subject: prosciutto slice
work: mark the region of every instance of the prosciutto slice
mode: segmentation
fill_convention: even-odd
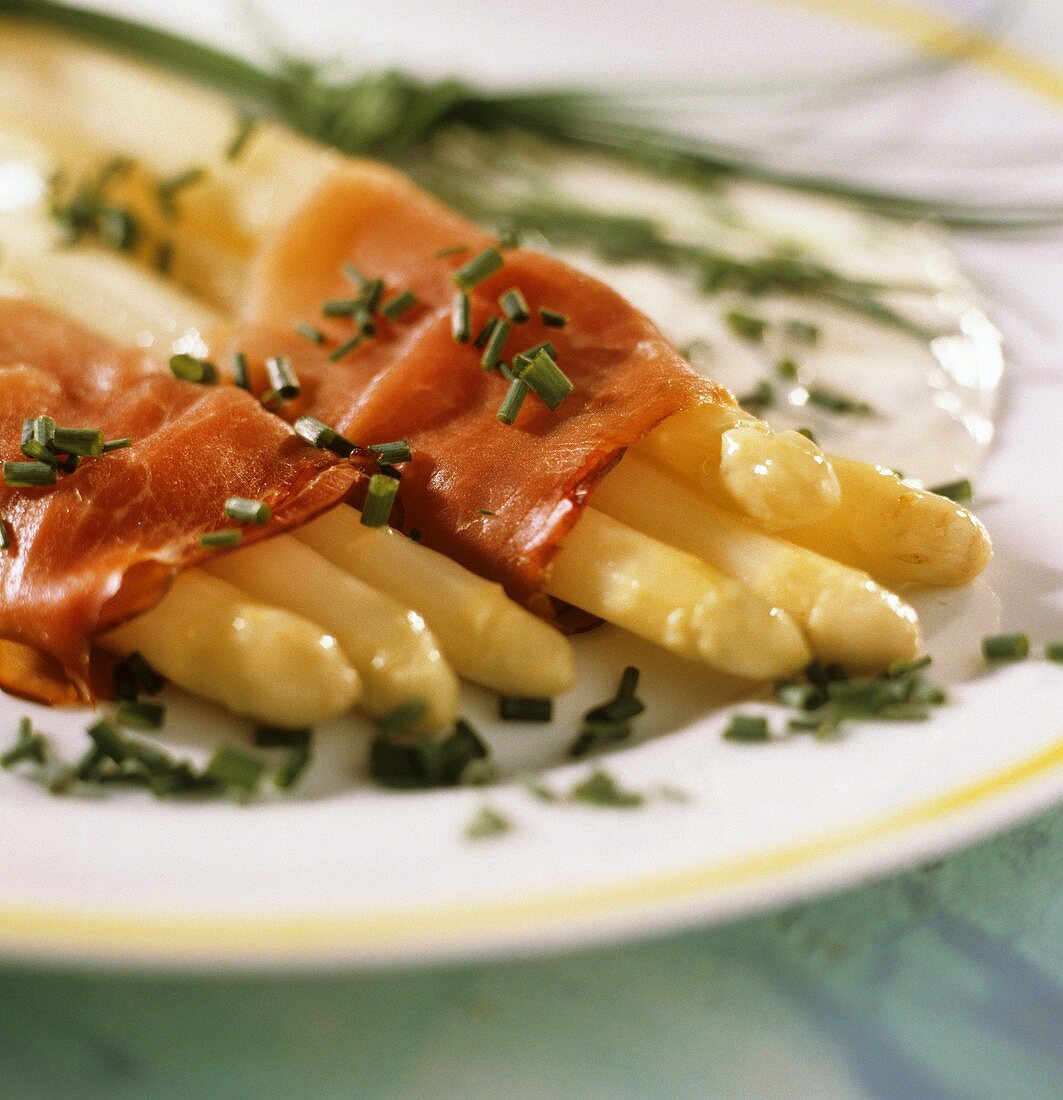
[[[234,525],[223,514],[224,501],[233,495],[268,502],[274,514],[267,526],[244,528],[245,543],[301,523],[345,497],[359,472],[352,466],[306,444],[248,393],[232,387],[200,385],[180,381],[138,352],[121,350],[52,311],[26,301],[0,298],[0,458],[17,461],[23,419],[48,414],[62,426],[100,428],[107,439],[131,437],[133,446],[83,461],[73,474],[60,474],[57,486],[35,489],[0,487],[0,513],[11,536],[12,546],[0,552],[0,685],[13,692],[49,703],[91,700],[90,655],[92,636],[158,602],[177,571],[205,557],[198,540],[205,533]]]
[[[333,173],[261,254],[252,278],[247,311],[235,343],[257,366],[257,387],[267,387],[261,366],[267,356],[290,356],[302,384],[302,396],[283,410],[286,416],[314,415],[362,445],[409,438],[415,456],[402,472],[400,521],[432,547],[505,586],[510,595],[546,615],[550,613],[544,593],[550,560],[598,483],[627,448],[673,414],[704,402],[734,404],[728,392],[697,375],[648,319],[607,286],[553,258],[525,250],[505,250],[505,266],[471,291],[473,334],[498,310],[499,295],[519,287],[531,308],[531,320],[514,326],[506,346],[506,357],[547,339],[556,347],[558,362],[576,388],[554,412],[531,394],[512,427],[495,418],[509,384],[498,372],[480,368],[480,351],[451,337],[452,272],[493,242],[482,231],[435,201],[394,169],[356,161]],[[342,270],[347,263],[387,284],[387,296],[410,289],[419,302],[392,324],[381,318],[376,334],[335,363],[328,354],[353,334],[352,321],[323,318],[322,304],[358,295]],[[330,339],[319,347],[294,334],[297,323],[309,321],[322,327]],[[540,306],[568,317],[565,328],[547,328],[539,318]],[[460,254],[438,255],[461,244],[468,249]]]

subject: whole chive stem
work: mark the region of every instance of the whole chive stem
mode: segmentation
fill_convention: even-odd
[[[272,516],[270,506],[264,502],[235,496],[227,499],[223,507],[226,516],[240,523],[256,525],[265,525]]]
[[[457,285],[465,289],[469,289],[478,285],[504,266],[504,260],[501,254],[494,248],[488,247],[452,274],[452,279]]]
[[[374,474],[371,478],[361,516],[361,524],[370,527],[381,527],[387,525],[400,484],[398,480],[383,474]]]

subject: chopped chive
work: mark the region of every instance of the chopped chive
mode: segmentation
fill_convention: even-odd
[[[233,356],[233,376],[234,384],[238,387],[246,390],[250,390],[250,378],[248,358],[243,352],[236,352]]]
[[[477,508],[477,514],[484,517],[492,517],[496,516],[496,512],[490,509],[482,507]]]
[[[284,356],[276,356],[265,359],[265,366],[270,385],[283,400],[291,400],[299,396],[301,389],[299,381],[288,357]]]
[[[743,340],[756,343],[762,342],[767,328],[767,322],[738,309],[733,309],[724,314],[723,320],[732,333]]]
[[[451,328],[453,339],[459,343],[468,343],[471,338],[471,305],[468,293],[464,291],[457,291],[453,298],[451,318]]]
[[[1029,653],[1029,640],[1027,635],[1023,633],[1013,633],[985,637],[982,641],[982,650],[984,658],[988,661],[1012,661],[1026,659]]]
[[[98,457],[102,452],[104,439],[102,431],[96,429],[56,427],[53,434],[52,446],[56,452],[87,457]]]
[[[519,288],[511,288],[499,297],[498,302],[503,312],[510,321],[516,324],[525,323],[530,317],[530,312],[527,301]]]
[[[899,679],[923,670],[932,664],[932,658],[928,653],[911,660],[895,660],[889,664],[886,674],[890,679]]]
[[[361,305],[361,299],[332,299],[323,303],[321,311],[324,316],[331,317],[352,317],[355,312]]]
[[[873,413],[872,405],[865,402],[853,399],[826,388],[813,386],[808,388],[808,404],[817,407],[834,414],[844,414],[869,415]]]
[[[116,685],[120,676],[131,683],[134,697],[137,690],[142,690],[151,695],[157,694],[165,685],[166,681],[150,664],[138,650],[127,656],[124,660],[115,665]]]
[[[161,241],[156,245],[152,259],[152,266],[158,273],[165,276],[170,274],[173,267],[174,247],[171,241]]]
[[[333,362],[337,362],[344,358],[356,349],[360,344],[363,336],[359,333],[350,339],[335,348],[328,356],[329,360]]]
[[[381,310],[382,314],[392,321],[397,320],[408,310],[417,304],[417,299],[411,290],[405,290],[394,297],[388,302],[384,304]]]
[[[776,396],[774,388],[770,382],[763,380],[756,385],[752,391],[738,398],[738,402],[743,408],[752,409],[762,409],[772,406],[775,402]]]
[[[494,330],[498,323],[498,318],[494,317],[490,317],[485,323],[476,337],[473,342],[473,346],[478,350],[482,351],[488,342]]]
[[[329,426],[312,417],[306,416],[300,418],[295,422],[293,429],[297,435],[305,441],[316,447],[327,450],[341,457],[350,457],[356,449],[356,445],[348,440]]]
[[[242,532],[237,529],[224,529],[203,534],[199,539],[197,544],[202,548],[207,549],[239,545],[242,539]]]
[[[514,379],[511,383],[509,389],[496,414],[496,419],[505,424],[509,425],[513,424],[530,390],[527,384],[519,379]]]
[[[369,313],[375,312],[379,305],[385,290],[385,281],[379,277],[363,282],[363,292],[361,304]]]
[[[645,798],[640,794],[622,789],[608,772],[599,769],[593,772],[586,778],[571,789],[568,796],[570,800],[600,807],[633,808],[643,804]]]
[[[288,748],[308,742],[312,734],[309,727],[294,728],[268,725],[256,726],[253,736],[254,744],[261,748]]]
[[[24,420],[22,428],[20,441],[22,453],[29,459],[42,462],[50,466],[58,466],[58,461],[52,447],[56,425],[54,418],[46,415]]]
[[[202,384],[213,384],[217,382],[217,370],[211,362],[186,354],[172,355],[169,361],[170,369],[175,377],[185,381]]]
[[[365,502],[361,514],[361,524],[370,527],[381,527],[387,525],[399,487],[399,480],[383,474],[373,474],[370,480]]]
[[[400,440],[392,442],[370,445],[367,449],[374,452],[378,455],[378,462],[382,464],[389,464],[409,462],[412,458],[412,451],[408,440]]]
[[[818,443],[812,429],[805,427],[801,427],[796,429],[797,433],[808,439],[814,443]]]
[[[121,208],[105,208],[100,211],[96,220],[100,235],[107,244],[117,251],[131,251],[140,237],[140,228],[136,219],[129,210]]]
[[[6,520],[0,518],[0,550],[8,550],[12,545],[13,540],[10,526]]]
[[[489,247],[453,273],[452,278],[457,285],[466,289],[474,287],[502,268],[504,264],[504,260],[500,253],[494,248]]]
[[[165,718],[165,708],[163,704],[124,699],[119,702],[116,713],[116,719],[123,726],[140,730],[158,729],[163,726]]]
[[[363,290],[369,284],[369,279],[361,271],[357,266],[349,262],[342,264],[341,270],[345,278],[354,285]]]
[[[1047,643],[1045,646],[1044,653],[1046,660],[1058,663],[1063,663],[1063,641]]]
[[[357,328],[359,333],[363,336],[371,336],[375,334],[376,330],[376,325],[372,313],[364,304],[360,303],[353,313],[352,319]]]
[[[817,343],[820,337],[820,328],[813,324],[795,319],[785,321],[784,331],[787,336],[795,340],[808,345],[813,345]]]
[[[132,446],[133,440],[128,437],[124,437],[111,440],[105,440],[102,445],[101,453],[106,454]]]
[[[519,227],[511,221],[507,220],[507,222],[498,227],[497,238],[499,247],[509,249],[519,247],[521,240],[521,235]]]
[[[563,400],[573,392],[575,386],[559,367],[548,351],[542,349],[519,372],[518,376],[553,412]]]
[[[297,333],[312,343],[320,345],[325,343],[326,339],[325,334],[318,328],[307,322],[300,322],[295,327]]]
[[[797,380],[799,368],[795,360],[791,357],[787,356],[778,360],[775,365],[775,371],[778,376],[784,380],[793,381]]]
[[[9,769],[18,763],[29,760],[43,765],[47,759],[47,743],[42,735],[34,731],[31,719],[24,715],[18,723],[16,744],[0,756],[0,768]]]
[[[402,731],[421,719],[427,711],[427,702],[421,698],[415,698],[398,706],[376,720],[377,727],[381,734],[388,735]]]
[[[556,310],[546,307],[541,307],[539,313],[543,324],[548,327],[559,328],[564,328],[568,322],[568,317],[564,314]]]
[[[265,769],[265,765],[260,761],[223,744],[215,750],[203,773],[205,777],[230,787],[235,787],[250,793],[254,791]]]
[[[234,496],[227,499],[223,507],[225,515],[237,522],[255,525],[265,525],[271,517],[271,509],[265,502]]]
[[[5,484],[10,487],[41,487],[55,485],[57,481],[57,471],[55,467],[42,462],[32,461],[27,462],[5,461],[3,465],[3,479]]]
[[[276,390],[271,388],[264,391],[259,398],[259,402],[263,407],[272,412],[277,412],[282,402],[281,394]]]
[[[304,742],[293,746],[288,752],[284,760],[274,774],[274,785],[281,790],[288,790],[296,785],[309,765],[311,758],[311,750],[309,738]]]
[[[969,479],[964,478],[930,488],[928,491],[956,502],[969,501],[973,495],[973,486]]]
[[[482,840],[500,836],[512,830],[512,823],[504,816],[490,806],[484,805],[479,808],[465,830],[466,837],[470,840]]]
[[[498,711],[500,719],[507,721],[548,722],[552,721],[553,711],[552,699],[546,698],[508,696],[500,696]]]
[[[725,739],[741,742],[763,742],[770,740],[770,731],[767,719],[763,717],[740,714],[734,714],[723,733]]]
[[[545,351],[550,357],[556,361],[558,357],[556,349],[550,341],[543,341],[515,354],[513,358],[513,370],[517,374],[541,351]]]
[[[643,712],[646,707],[636,694],[640,673],[636,666],[628,666],[623,670],[616,694],[611,700],[590,709],[585,713],[580,733],[569,749],[569,756],[579,758],[629,739],[632,733],[631,720]]]
[[[434,254],[436,258],[443,258],[458,255],[470,251],[469,245],[458,244],[437,250]]]
[[[156,185],[155,192],[158,203],[165,217],[172,219],[178,214],[175,199],[180,192],[202,181],[207,174],[203,168],[195,167],[187,170],[166,180],[161,181]]]
[[[492,370],[496,368],[503,356],[505,345],[510,332],[510,325],[505,321],[498,319],[494,319],[494,324],[486,341],[481,360],[481,365],[484,370]]]
[[[238,159],[257,128],[258,122],[256,117],[246,112],[241,112],[237,119],[238,124],[234,135],[225,151],[225,157],[227,161],[234,161]]]

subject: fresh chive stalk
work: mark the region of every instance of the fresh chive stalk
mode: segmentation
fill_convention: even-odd
[[[218,746],[204,770],[204,776],[228,787],[252,793],[257,786],[265,770],[265,766],[261,761],[227,746]]]
[[[388,523],[400,483],[396,478],[381,474],[373,474],[370,480],[365,502],[361,514],[361,524],[370,527],[383,527]]]
[[[470,251],[470,246],[462,244],[458,244],[439,249],[433,254],[437,258],[445,258],[462,254]]]
[[[856,415],[871,415],[874,411],[871,405],[865,402],[854,399],[822,386],[812,386],[807,389],[807,404],[821,409],[832,414],[839,415],[849,414]]]
[[[760,380],[752,391],[737,398],[738,402],[743,408],[756,411],[771,407],[776,403],[776,393],[772,384],[766,380]]]
[[[248,357],[242,352],[236,352],[233,356],[233,378],[234,384],[238,387],[246,390],[250,390],[250,375]]]
[[[1044,653],[1047,660],[1058,663],[1063,663],[1063,641],[1046,643]]]
[[[814,324],[796,319],[792,319],[785,322],[784,327],[784,332],[786,336],[800,343],[812,346],[818,343],[821,333],[820,328]]]
[[[507,721],[535,722],[542,723],[551,722],[553,715],[553,704],[550,698],[541,698],[503,695],[499,699],[498,711],[500,719]]]
[[[635,808],[642,805],[645,800],[641,794],[623,789],[617,782],[614,777],[604,770],[597,769],[571,789],[568,796],[571,801],[604,808]]]
[[[133,443],[132,437],[122,437],[110,440],[105,440],[102,445],[101,453],[106,454],[131,447]]]
[[[466,828],[465,833],[467,839],[475,841],[489,839],[503,835],[511,831],[513,826],[509,819],[490,806],[484,805],[479,808]]]
[[[362,335],[359,333],[336,347],[328,356],[329,360],[333,362],[338,362],[345,358],[357,348],[362,341]]]
[[[723,319],[726,325],[734,335],[748,342],[755,343],[763,342],[768,325],[766,321],[738,309],[731,309],[725,313]]]
[[[55,452],[86,457],[99,457],[102,452],[104,443],[103,432],[97,429],[56,427],[52,435],[52,446]]]
[[[162,727],[165,720],[165,708],[163,704],[124,699],[119,701],[116,711],[116,720],[124,727],[142,730],[154,730]]]
[[[295,327],[296,333],[313,344],[321,345],[326,342],[326,336],[319,328],[307,322],[299,322]]]

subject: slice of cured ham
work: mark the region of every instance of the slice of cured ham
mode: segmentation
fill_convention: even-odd
[[[0,512],[13,541],[0,555],[0,686],[49,703],[90,699],[90,641],[96,633],[157,603],[178,570],[203,558],[200,536],[233,525],[222,512],[226,499],[234,495],[267,502],[274,512],[268,525],[243,529],[244,542],[299,524],[345,497],[358,473],[354,467],[304,443],[246,392],[229,386],[197,385],[179,380],[135,351],[123,351],[50,310],[23,300],[0,299],[0,458],[17,461],[23,420],[47,414],[63,426],[101,428],[108,439],[130,437],[133,446],[82,462],[73,474],[61,474],[54,488],[0,488]]]

